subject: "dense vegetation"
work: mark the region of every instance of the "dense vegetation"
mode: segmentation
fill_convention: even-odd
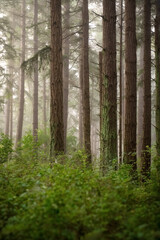
[[[140,179],[134,180],[130,175],[130,166],[126,165],[122,165],[118,171],[112,170],[104,177],[100,175],[98,169],[88,169],[85,165],[86,155],[81,151],[76,152],[68,156],[59,156],[56,163],[52,166],[40,154],[42,161],[33,161],[31,147],[27,142],[30,134],[24,137],[22,146],[23,150],[23,156],[19,153],[13,153],[13,159],[0,165],[0,190],[1,194],[0,199],[0,226],[1,230],[0,239],[5,240],[38,239],[44,239],[48,240],[53,239],[94,239],[121,239],[134,240],[138,239],[147,240],[156,240],[160,239],[160,187],[159,160],[156,158],[156,165],[153,166],[151,178],[143,184]],[[66,161],[63,165],[59,163],[62,159]]]

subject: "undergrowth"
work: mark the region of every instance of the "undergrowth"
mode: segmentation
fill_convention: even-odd
[[[134,240],[138,239],[145,240],[156,240],[160,239],[160,185],[156,173],[147,183],[142,183],[132,180],[129,174],[130,170],[128,166],[123,165],[119,171],[110,171],[107,176],[103,177],[91,169],[87,169],[83,163],[85,158],[81,152],[77,152],[68,160],[66,157],[67,165],[54,164],[52,169],[48,163],[41,163],[30,161],[18,160],[14,160],[8,163],[1,164],[0,169],[0,227],[1,231],[0,236],[0,240],[30,240],[34,239],[39,240],[97,240]],[[82,163],[77,167],[77,163],[75,164],[75,158]]]

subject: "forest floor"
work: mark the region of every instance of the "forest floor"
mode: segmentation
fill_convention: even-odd
[[[134,181],[130,178],[128,166],[123,165],[119,171],[110,171],[107,176],[102,177],[95,171],[87,169],[82,165],[77,166],[71,162],[65,165],[55,164],[52,169],[48,163],[42,163],[27,161],[13,161],[7,163],[1,164],[0,169],[0,227],[1,231],[0,236],[0,240],[30,240],[34,239],[39,240],[76,240],[80,239],[85,240],[120,240],[160,240],[160,177],[158,173],[153,171],[151,179],[144,183],[138,181]]]

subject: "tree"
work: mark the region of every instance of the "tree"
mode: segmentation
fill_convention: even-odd
[[[18,122],[17,129],[16,142],[16,146],[18,146],[20,139],[21,141],[22,135],[23,124],[24,110],[24,90],[25,76],[25,72],[24,68],[21,68],[21,75],[20,90],[19,105]],[[26,30],[26,0],[23,0],[22,9],[22,55],[21,62],[23,63],[25,60],[25,48]]]
[[[66,144],[67,130],[68,112],[68,102],[69,84],[69,58],[70,48],[69,50],[70,45],[69,41],[69,37],[70,29],[69,31],[70,21],[70,1],[68,0],[64,3],[65,12],[64,15],[64,26],[65,34],[63,42],[63,58],[64,56],[63,65],[63,110],[64,128],[64,138],[65,152],[66,150]]]
[[[160,156],[160,93],[160,67],[159,69],[160,63],[160,1],[158,0],[156,0],[156,12],[155,29],[155,41],[156,59],[156,145],[157,155]]]
[[[124,144],[124,155],[125,153],[124,160],[125,162],[132,165],[132,169],[135,170],[136,168],[136,101],[137,103],[136,94],[137,94],[136,89],[136,71],[137,73],[136,64],[136,17],[135,13],[136,7],[136,1],[134,0],[125,0],[125,68],[125,76],[126,86],[125,99],[126,97],[125,106],[125,123]]]
[[[62,33],[61,12],[61,0],[51,0],[50,4],[51,12],[51,81],[50,85],[51,95],[50,116],[50,129],[51,133],[50,152],[51,157],[60,153],[64,153],[64,135],[63,114],[63,87],[62,66]]]
[[[142,147],[141,164],[141,168],[142,174],[146,174],[150,171],[151,159],[150,153],[148,147],[150,148],[151,146],[151,1],[149,0],[144,0],[144,107],[143,128],[143,142]]]
[[[90,105],[89,86],[89,48],[88,44],[89,34],[89,21],[88,4],[88,0],[83,0],[83,5],[82,16],[83,24],[82,22],[83,28],[83,102],[83,110],[84,118],[83,116],[84,132],[84,147],[88,157],[87,158],[87,163],[91,164],[91,152],[90,133]]]
[[[112,166],[113,160],[117,158],[117,84],[116,61],[116,12],[115,1],[105,0],[103,2],[103,76],[104,90],[103,115],[102,131],[103,157],[103,167],[105,172],[109,166]]]
[[[37,142],[38,138],[38,57],[37,57],[34,68],[34,84],[33,101],[33,131],[34,141]],[[34,0],[34,56],[38,51],[38,1],[36,0]]]

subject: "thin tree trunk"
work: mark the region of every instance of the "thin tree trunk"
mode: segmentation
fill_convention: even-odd
[[[125,162],[132,165],[132,169],[134,170],[137,168],[136,157],[136,104],[137,100],[136,95],[137,94],[136,89],[136,70],[137,72],[136,65],[136,17],[135,13],[136,7],[136,1],[134,0],[125,0],[125,64],[126,68],[125,69],[126,87],[126,91],[125,95],[126,99],[125,104],[125,125],[124,146]]]
[[[84,116],[83,120],[84,126],[84,144],[85,150],[87,154],[87,163],[90,164],[91,162],[91,150],[90,131],[90,103],[89,84],[89,42],[88,44],[89,38],[89,21],[88,4],[88,0],[83,0],[83,13],[82,17],[83,21],[83,110]]]
[[[34,68],[34,78],[33,95],[33,131],[34,141],[37,142],[38,140],[38,59],[37,57],[36,62]],[[38,51],[38,18],[38,0],[34,0],[34,56]]]
[[[100,102],[100,153],[102,149],[102,135],[101,137],[102,133],[102,116],[103,100],[103,89],[102,91],[103,87],[103,83],[102,68],[102,59],[103,53],[101,52],[99,52],[99,90],[100,96],[99,94]]]
[[[9,136],[9,130],[10,116],[10,91],[9,87],[10,89],[9,83],[7,83],[8,87],[7,85],[7,96],[8,94],[7,99],[6,105],[5,118],[5,129],[4,134]]]
[[[141,171],[143,175],[147,175],[150,171],[151,159],[151,155],[148,146],[150,149],[151,145],[151,1],[149,0],[144,0],[144,107],[143,128],[143,139],[141,161]]]
[[[79,67],[79,75],[80,89],[79,96],[80,94],[79,110],[79,144],[81,150],[84,146],[84,136],[83,121],[83,65],[82,52],[82,50],[80,54]],[[82,43],[82,38],[80,38],[80,43]],[[80,44],[81,46],[81,50],[82,48],[82,44]]]
[[[46,109],[46,80],[44,76],[43,81],[43,120],[44,134],[46,135],[47,120]]]
[[[63,114],[63,87],[62,66],[62,32],[61,11],[61,0],[51,0],[50,4],[51,10],[51,82],[50,86],[51,92],[50,118],[51,143],[50,144],[50,156],[52,157],[60,153],[64,153],[64,135]]]
[[[16,143],[16,147],[18,146],[20,139],[21,141],[22,135],[23,124],[24,110],[24,92],[25,76],[25,72],[23,68],[21,68],[21,73],[20,90],[19,105],[18,122],[17,128]],[[22,13],[22,57],[21,62],[23,63],[25,60],[25,47],[26,29],[26,0],[23,0]]]
[[[64,139],[65,153],[66,151],[66,143],[67,131],[68,113],[68,102],[69,84],[69,54],[70,50],[69,37],[70,16],[70,12],[69,14],[70,8],[70,0],[69,0],[64,3],[65,10],[64,17],[64,18],[65,40],[64,38],[63,45],[64,52],[63,69],[63,110],[64,128]]]
[[[104,89],[105,87],[104,93],[103,116],[102,138],[103,146],[103,173],[105,174],[108,168],[112,166],[113,160],[117,158],[117,84],[116,61],[116,12],[115,1],[105,0],[103,2],[103,46],[104,50],[103,57],[103,69]]]
[[[121,0],[121,8],[120,25],[120,67],[119,65],[120,70],[119,75],[120,73],[119,81],[120,97],[120,106],[119,113],[120,111],[119,116],[119,164],[123,163],[122,162],[122,120],[123,116],[122,115],[122,106],[123,102],[122,101],[122,93],[123,89],[122,89],[123,71],[122,73],[123,69],[122,63],[123,61],[123,0]]]
[[[156,0],[156,12],[155,29],[155,41],[156,59],[156,145],[157,155],[160,156],[160,66],[159,68],[160,64],[160,0]]]
[[[139,52],[140,58],[140,64],[139,68],[141,72],[142,72],[138,81],[138,85],[139,85],[137,90],[138,94],[137,92],[138,99],[137,104],[137,158],[139,159],[141,156],[142,148],[143,130],[143,124],[144,106],[144,75],[143,71],[144,67],[143,61],[144,57],[144,43],[142,43],[140,49],[140,54]]]

